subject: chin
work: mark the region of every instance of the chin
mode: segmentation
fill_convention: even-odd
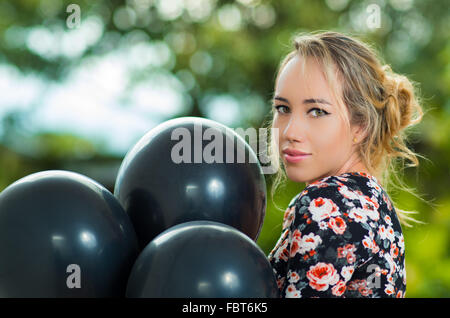
[[[328,175],[328,174],[324,172],[322,173],[314,173],[308,172],[310,173],[304,173],[300,172],[296,169],[294,169],[298,171],[289,171],[289,168],[286,172],[288,178],[294,182],[301,183],[311,183]]]
[[[287,171],[286,173],[288,178],[292,181],[294,182],[301,183],[305,183],[309,182],[310,178],[311,177],[304,174],[298,173],[296,173],[294,174]]]

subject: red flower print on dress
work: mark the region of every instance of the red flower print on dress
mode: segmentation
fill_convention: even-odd
[[[381,239],[383,240],[387,238],[387,234],[386,227],[384,225],[380,225],[382,226],[379,226],[378,233],[379,234]]]
[[[391,274],[388,274],[387,277],[387,281],[392,284],[394,284],[394,280]]]
[[[354,253],[355,250],[356,252],[356,248],[354,244],[348,244],[343,247],[338,247],[337,252],[338,258],[346,258],[348,263],[353,263],[356,259]]]
[[[372,294],[373,292],[369,287],[367,281],[362,279],[360,280],[354,280],[348,283],[348,289],[351,290],[358,290],[359,293],[363,296],[368,296]]]
[[[289,283],[297,283],[300,279],[300,277],[298,273],[294,271],[290,270],[289,269],[288,275],[288,279]]]
[[[320,221],[318,225],[319,225],[319,229],[324,230],[326,230],[328,227],[328,223],[324,221]]]
[[[383,201],[387,204],[387,208],[390,210],[392,210],[392,206],[390,201],[388,197],[383,193],[382,195]]]
[[[315,235],[314,233],[309,233],[309,234],[302,237],[298,233],[296,236],[296,232],[300,233],[297,229],[294,233],[292,240],[290,254],[291,257],[294,257],[296,253],[298,253],[302,255],[309,251],[314,250],[322,241],[319,235]]]
[[[378,210],[378,208],[371,204],[367,204],[367,203],[363,205],[363,209],[367,216],[374,221],[378,221],[380,217]]]
[[[283,229],[285,229],[289,227],[294,219],[295,213],[295,205],[290,208],[287,209],[284,215],[283,222]]]
[[[300,247],[301,233],[300,231],[296,229],[292,234],[290,252],[291,257],[297,253]]]
[[[336,176],[337,179],[343,182],[348,182],[348,178],[340,176]]]
[[[366,235],[362,242],[364,246],[365,247],[371,250],[372,253],[375,254],[379,252],[379,248],[374,239]]]
[[[361,223],[359,222],[366,223],[367,221],[367,213],[364,209],[358,208],[352,208],[349,213],[349,217],[355,221],[356,222]]]
[[[393,295],[395,292],[394,286],[390,284],[386,284],[385,287],[384,292],[388,295]]]
[[[287,250],[288,240],[289,239],[285,239],[282,244],[276,251],[274,255],[275,260],[277,261],[284,260],[282,261],[287,261],[289,257],[289,251]]]
[[[284,249],[288,243],[287,239],[286,239],[290,232],[287,230],[285,230],[282,234],[275,246],[270,253],[267,260],[272,261],[274,258],[275,262],[279,262],[280,247],[284,245],[285,246]]]
[[[367,183],[367,186],[376,190],[377,193],[381,192],[381,188],[374,180],[370,179]]]
[[[334,216],[338,216],[340,215],[338,206],[331,200],[326,198],[319,197],[311,201],[310,205],[309,206],[309,210],[312,215],[312,220],[316,222],[319,222],[324,219]]]
[[[344,279],[344,282],[346,282],[350,280],[354,272],[354,267],[352,266],[344,266],[341,271],[341,275]]]
[[[392,258],[397,258],[399,255],[399,249],[394,242],[393,244],[392,242],[390,249],[390,253]]]
[[[396,272],[397,268],[397,266],[396,264],[389,253],[385,253],[384,256],[389,266],[389,275]]]
[[[359,200],[359,195],[357,194],[353,191],[349,190],[349,189],[347,186],[343,185],[338,187],[338,191],[346,198],[350,200]]]
[[[383,225],[382,224],[379,228],[378,233],[379,234],[381,239],[387,239],[392,242],[395,240],[395,236],[393,228],[390,226],[387,227],[387,228]]]
[[[390,226],[392,226],[392,222],[390,217],[391,216],[387,215],[384,217],[384,221]]]
[[[341,235],[345,232],[347,226],[346,225],[345,221],[340,217],[335,217],[337,218],[330,218],[329,222],[328,223],[328,227],[332,229],[334,232],[335,233]]]
[[[309,184],[310,187],[315,187],[319,188],[326,187],[329,185],[325,182],[331,177],[324,177],[326,178],[319,179]]]
[[[300,292],[296,289],[295,285],[291,284],[287,286],[286,293],[286,298],[300,298],[301,296]]]
[[[370,295],[371,293],[372,295],[372,291],[365,283],[364,285],[359,287],[358,290],[362,296],[366,296],[365,297]]]
[[[348,287],[347,285],[348,290],[349,290],[353,291],[358,289],[359,285],[359,281],[361,280],[354,280],[349,282],[348,283]]]
[[[282,290],[283,286],[284,286],[285,278],[286,277],[282,277],[276,280],[278,289],[281,290]]]
[[[346,290],[346,286],[345,282],[341,281],[340,281],[333,287],[332,288],[332,294],[335,296],[342,296],[342,295],[345,291]]]
[[[403,255],[404,253],[405,246],[405,242],[404,239],[403,234],[401,234],[398,239],[398,246],[400,249],[400,254]]]
[[[318,262],[315,266],[311,266],[309,270],[306,275],[309,280],[309,285],[314,289],[318,291],[324,291],[328,289],[330,285],[336,284],[339,280],[339,275],[333,265],[321,262]]]
[[[388,226],[387,231],[387,237],[392,243],[395,239],[395,236],[393,228],[390,226]]]

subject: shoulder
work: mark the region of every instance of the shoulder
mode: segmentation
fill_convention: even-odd
[[[356,240],[361,241],[368,237],[373,237],[380,219],[380,206],[383,199],[383,190],[376,180],[358,173],[349,173],[336,176],[330,176],[317,181],[307,186],[297,197],[292,206],[295,206],[292,224],[293,228],[309,232],[312,231],[324,235],[332,234],[350,240]]]
[[[337,176],[329,176],[308,185],[297,197],[290,210],[289,225],[294,229],[312,231],[325,234],[333,232],[339,236],[361,240],[372,241],[381,227],[401,233],[401,227],[395,211],[387,194],[375,178],[359,173],[348,173]]]
[[[342,210],[348,210],[354,207],[358,208],[378,209],[383,202],[390,201],[388,197],[383,190],[381,186],[375,178],[362,173],[346,173],[336,176],[328,176],[308,185],[302,192],[297,195],[291,203],[293,205],[303,206],[308,205],[312,208],[317,208],[327,204],[334,204]]]

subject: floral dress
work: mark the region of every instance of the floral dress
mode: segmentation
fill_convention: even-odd
[[[362,172],[350,172],[335,176],[326,177],[310,184],[290,202],[284,216],[281,236],[268,258],[273,268],[282,297],[404,297],[406,288],[405,253],[405,245],[401,227],[392,202],[375,177]]]

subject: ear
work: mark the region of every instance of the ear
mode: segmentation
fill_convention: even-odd
[[[365,127],[362,125],[354,125],[351,129],[352,138],[353,142],[356,138],[356,143],[358,143],[362,141],[367,135],[367,134],[364,130]]]

